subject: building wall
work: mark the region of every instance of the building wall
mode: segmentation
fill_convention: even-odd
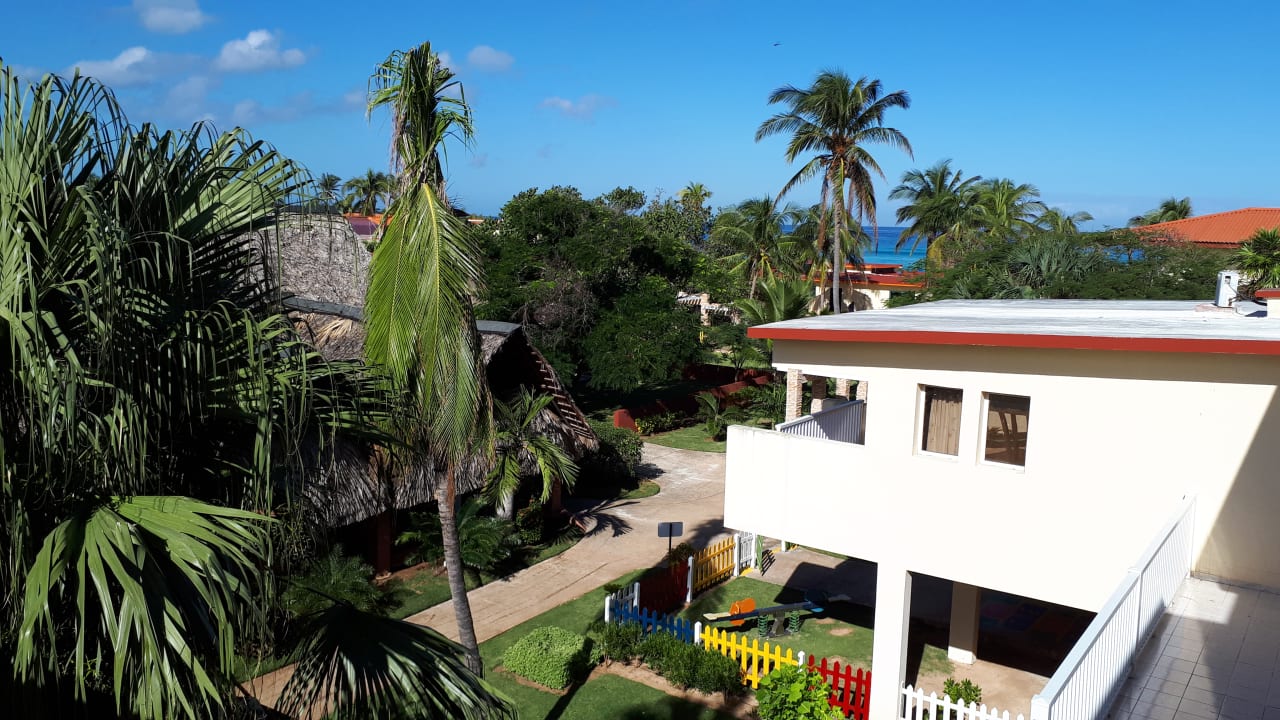
[[[726,525],[876,561],[899,560],[911,570],[1096,611],[1185,494],[1197,495],[1197,572],[1280,588],[1280,523],[1275,520],[1280,507],[1280,411],[1277,407],[1280,363],[1260,357],[776,341],[775,365],[820,375],[869,381],[866,446],[794,438],[740,427],[731,431],[727,472]],[[980,413],[984,391],[1031,397],[1025,469],[981,462]],[[964,407],[958,458],[917,454],[921,384],[964,389]]]

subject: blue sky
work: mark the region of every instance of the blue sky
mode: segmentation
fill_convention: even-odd
[[[914,159],[888,147],[873,149],[888,178],[877,185],[880,224],[894,224],[887,194],[903,171],[947,158],[967,173],[1036,184],[1048,204],[1095,214],[1094,227],[1113,226],[1173,195],[1192,197],[1197,214],[1257,205],[1280,206],[1274,177],[1280,165],[1280,57],[1274,36],[1280,12],[1267,2],[943,2],[830,4],[700,0],[662,3],[390,2],[368,4],[191,0],[16,0],[0,30],[0,56],[24,75],[81,67],[114,87],[132,121],[180,127],[205,117],[224,129],[240,124],[311,169],[347,177],[387,166],[388,122],[384,116],[364,117],[363,96],[369,72],[391,51],[429,40],[456,68],[476,115],[477,143],[471,151],[455,147],[449,156],[450,189],[471,212],[494,214],[513,194],[533,186],[576,185],[590,198],[621,184],[670,195],[692,180],[706,184],[716,207],[777,191],[793,171],[783,159],[783,139],[753,142],[756,126],[772,113],[765,96],[781,84],[807,85],[825,67],[881,79],[888,90],[907,90],[913,106],[887,117],[914,145]],[[805,205],[816,201],[817,185],[797,190],[790,199]]]

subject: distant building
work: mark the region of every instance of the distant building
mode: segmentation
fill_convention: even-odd
[[[1140,227],[1134,230],[1147,237],[1190,242],[1205,247],[1221,249],[1233,249],[1242,243],[1258,230],[1280,228],[1280,208],[1253,207],[1230,211],[1210,214]]]

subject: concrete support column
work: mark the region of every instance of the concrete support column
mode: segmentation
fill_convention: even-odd
[[[847,400],[851,399],[850,397],[852,380],[844,378],[837,378],[835,392],[837,396]]]
[[[880,562],[877,567],[876,593],[872,666],[875,677],[872,684],[869,706],[869,718],[896,718],[900,716],[902,692],[905,681],[911,598],[911,574],[904,568]]]
[[[788,422],[797,419],[802,413],[804,375],[797,369],[787,369],[786,400],[784,422]]]
[[[948,657],[954,662],[965,664],[973,664],[976,658],[978,634],[979,629],[981,588],[963,583],[953,582]]]
[[[868,390],[868,383],[864,380],[858,380],[855,393],[855,400],[860,400],[865,402],[867,400]]]
[[[811,402],[810,413],[816,413],[826,408],[829,404],[827,400],[827,378],[822,376],[817,376],[809,375],[808,378],[811,388],[812,401]]]

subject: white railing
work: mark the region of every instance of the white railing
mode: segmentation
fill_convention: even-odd
[[[1032,701],[1031,720],[1094,720],[1106,714],[1130,671],[1134,659],[1151,634],[1157,621],[1172,601],[1183,581],[1189,576],[1192,562],[1194,499],[1188,499],[1162,529],[1152,544],[1132,568],[1041,692]]]
[[[843,403],[835,407],[779,424],[774,429],[778,431],[810,438],[830,440],[855,444],[864,444],[865,433],[866,401],[857,400]]]
[[[625,607],[638,608],[639,604],[640,583],[638,581],[623,587],[611,594],[606,596],[604,607],[604,619],[606,623],[613,620],[614,608]]]
[[[1008,711],[1000,712],[999,710],[975,703],[965,704],[959,701],[954,701],[948,696],[939,697],[936,692],[926,696],[923,690],[907,685],[902,689],[903,703],[902,720],[1014,720]],[[1018,714],[1016,720],[1024,720],[1024,715]]]
[[[757,556],[755,551],[756,535],[751,532],[737,532],[734,536],[735,546],[734,550],[735,554],[734,577],[751,567],[757,570]]]

